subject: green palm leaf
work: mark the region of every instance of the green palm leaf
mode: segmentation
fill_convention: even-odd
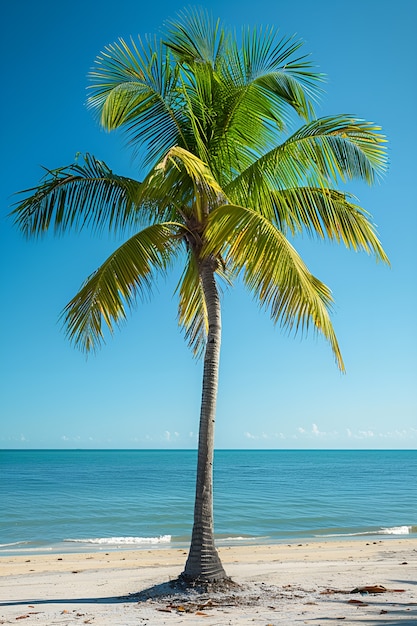
[[[184,134],[183,111],[184,99],[177,85],[179,69],[172,65],[168,52],[157,39],[143,41],[139,36],[137,45],[132,39],[129,44],[122,39],[117,43],[107,46],[104,51],[96,60],[95,69],[90,72],[91,86],[91,94],[88,100],[88,106],[96,112],[104,128],[111,130],[123,126],[137,151],[144,145],[149,155],[144,157],[144,162],[149,163],[176,144],[186,146],[187,142]]]
[[[319,85],[323,80],[323,75],[315,72],[307,55],[296,56],[304,43],[292,37],[278,38],[276,29],[269,27],[264,29],[260,28],[246,29],[242,30],[242,41],[239,47],[235,39],[232,44],[230,56],[224,66],[225,70],[229,75],[232,70],[234,80],[243,85],[248,86],[256,85],[267,95],[270,102],[271,119],[275,121],[279,128],[282,128],[283,103],[293,109],[305,120],[311,119],[314,114],[313,104],[321,92]]]
[[[312,322],[316,331],[320,331],[329,342],[333,350],[337,364],[344,371],[344,367],[339,346],[330,319],[329,312],[333,301],[330,290],[324,284],[311,274],[295,250],[281,232],[265,218],[252,210],[234,205],[225,205],[211,212],[206,233],[206,244],[204,252],[208,254],[220,251],[224,253],[226,260],[242,274],[244,283],[263,306],[270,311],[271,317],[275,323],[280,322],[284,328],[298,330],[307,330]]]
[[[217,64],[218,59],[222,57],[224,51],[225,33],[220,24],[220,20],[214,20],[208,11],[201,9],[179,11],[177,19],[167,20],[167,33],[165,43],[170,50],[174,53],[175,57],[180,63],[193,67],[195,71],[195,64],[209,64],[214,68]]]
[[[292,136],[286,143],[296,143],[298,150],[298,156],[305,164],[309,162],[314,172],[335,182],[360,178],[371,184],[386,171],[387,163],[387,157],[385,147],[386,139],[380,132],[380,127],[372,123],[349,116],[336,116],[316,120],[303,127]]]
[[[275,222],[283,233],[289,228],[293,236],[304,229],[310,235],[314,235],[343,243],[348,248],[374,253],[377,259],[389,263],[388,259],[378,238],[374,224],[370,220],[370,215],[359,206],[349,201],[347,194],[331,189],[307,187],[300,187],[271,193],[271,198],[275,211]]]
[[[132,237],[120,247],[90,276],[77,294],[68,304],[62,314],[63,323],[67,330],[67,336],[79,347],[87,352],[96,349],[104,339],[103,321],[110,331],[126,318],[126,311],[134,305],[139,296],[142,300],[150,295],[155,272],[164,273],[177,252],[179,242],[175,227],[165,224],[156,224],[148,227]]]
[[[195,356],[198,357],[202,355],[205,345],[208,329],[207,310],[199,272],[198,264],[194,254],[189,249],[187,262],[177,288],[179,298],[178,315],[179,325],[185,330],[185,338],[188,344],[193,350]]]
[[[380,128],[373,124],[346,115],[329,118],[322,118],[304,126],[284,142],[256,160],[224,188],[230,197],[246,198],[252,206],[258,197],[267,202],[269,189],[282,190],[288,188],[295,188],[308,182],[313,185],[320,186],[341,180],[360,178],[371,184],[386,171],[387,160],[385,146],[385,137],[379,133]]]
[[[112,231],[124,230],[137,220],[137,200],[140,187],[140,183],[131,178],[115,175],[106,164],[88,154],[83,157],[83,163],[77,162],[69,166],[47,171],[39,186],[19,192],[28,196],[16,205],[12,213],[16,224],[27,237],[43,235],[52,227],[55,233],[62,233],[72,229],[79,231],[87,227],[100,231],[105,227]]]
[[[160,215],[168,215],[167,210],[171,212],[172,217],[180,215],[180,221],[191,214],[194,221],[203,223],[207,212],[212,204],[223,204],[226,199],[225,195],[210,170],[206,163],[188,151],[178,146],[171,148],[164,157],[151,171],[143,182],[138,198],[140,203],[145,203],[149,202],[159,206],[158,210]]]

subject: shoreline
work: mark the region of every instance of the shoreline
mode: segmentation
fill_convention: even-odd
[[[61,540],[54,543],[46,543],[37,547],[24,547],[26,543],[35,543],[23,541],[0,545],[0,560],[4,558],[46,556],[74,554],[80,555],[113,552],[131,552],[177,550],[188,550],[191,537],[183,540],[167,539],[164,537],[154,538],[148,542],[143,538],[128,538],[122,537],[120,543],[112,538],[97,540],[87,540],[75,539]],[[233,548],[246,548],[266,546],[281,546],[303,544],[318,544],[355,542],[380,542],[402,540],[417,540],[416,526],[403,526],[412,530],[404,533],[386,532],[381,531],[345,534],[322,535],[274,538],[268,537],[225,537],[215,538],[215,545],[218,550]]]
[[[227,573],[239,587],[225,594],[179,595],[171,590],[168,584],[182,572],[188,550],[180,548],[96,551],[75,553],[0,556],[0,623],[13,623],[23,618],[27,624],[60,624],[93,623],[98,626],[153,624],[199,624],[204,616],[206,624],[296,624],[318,624],[321,618],[329,624],[344,619],[346,624],[359,623],[376,625],[403,622],[410,624],[417,623],[416,579],[417,563],[417,539],[405,536],[400,538],[387,537],[291,543],[226,546],[217,548]],[[351,594],[352,589],[375,585],[385,587],[384,593]]]
[[[80,551],[46,551],[41,553],[0,555],[0,577],[6,575],[15,575],[15,566],[20,574],[28,571],[27,564],[31,564],[29,570],[38,573],[42,571],[61,571],[75,563],[82,563],[84,569],[92,569],[103,568],[110,564],[111,567],[124,567],[135,562],[140,567],[149,567],[162,564],[174,565],[188,554],[189,545],[171,547],[163,545],[159,547],[152,546],[139,548],[127,547],[110,547]],[[235,562],[240,555],[248,563],[267,559],[269,555],[278,555],[285,561],[297,560],[301,548],[317,554],[323,550],[327,559],[333,560],[349,551],[357,553],[366,550],[369,554],[382,547],[393,550],[409,548],[414,551],[417,561],[417,538],[388,536],[382,539],[370,538],[327,539],[323,540],[306,539],[295,542],[262,543],[216,546],[222,560],[226,563]],[[11,571],[5,574],[7,565],[11,565]]]

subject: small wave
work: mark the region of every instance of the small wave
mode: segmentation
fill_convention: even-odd
[[[0,544],[0,548],[22,545],[26,545],[30,542],[24,541],[16,541],[18,542],[14,542],[8,543]]]
[[[398,526],[396,527],[382,528],[375,530],[350,533],[335,533],[319,535],[315,535],[315,537],[352,537],[356,536],[383,535],[406,535],[414,532],[414,526]]]
[[[79,543],[99,545],[131,545],[150,544],[171,543],[171,535],[164,535],[157,537],[116,537],[98,538],[76,539],[64,539],[65,542]]]
[[[234,536],[233,536],[229,536],[231,537],[224,537],[217,539],[217,542],[227,542],[227,543],[236,541],[237,542],[243,541],[245,542],[249,542],[254,541],[258,542],[261,538],[257,537]]]
[[[412,526],[397,526],[399,527],[383,528],[377,533],[380,534],[388,534],[401,535],[410,534],[412,531]]]

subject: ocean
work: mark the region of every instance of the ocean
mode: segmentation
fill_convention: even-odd
[[[191,534],[194,498],[196,450],[68,450],[41,450],[29,451],[1,450],[0,455],[0,555],[70,551],[75,552],[135,548],[187,547]],[[215,531],[217,544],[297,542],[337,538],[377,538],[400,536],[417,536],[417,451],[353,451],[219,450],[215,453],[214,476]]]

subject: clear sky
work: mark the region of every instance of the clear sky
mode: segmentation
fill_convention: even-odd
[[[15,192],[37,184],[43,166],[53,168],[71,163],[77,152],[90,152],[107,162],[114,171],[140,178],[141,172],[119,134],[104,134],[85,107],[87,74],[98,52],[119,37],[156,32],[163,22],[185,6],[177,0],[153,2],[75,0],[71,3],[17,0],[3,9],[1,48],[2,67],[1,130],[1,209],[0,232],[2,304],[0,308],[1,395],[0,448],[196,448],[202,366],[192,358],[176,323],[175,274],[159,286],[152,301],[134,312],[124,327],[95,355],[87,359],[67,342],[58,320],[60,312],[84,280],[118,244],[107,237],[75,236],[26,242],[7,217]],[[223,297],[223,335],[216,441],[217,448],[417,448],[417,298],[416,261],[417,205],[414,185],[416,180],[417,10],[416,0],[300,0],[296,3],[273,0],[217,0],[203,4],[232,28],[255,24],[276,25],[284,36],[295,34],[306,41],[304,48],[329,79],[318,115],[349,113],[381,124],[389,139],[390,171],[379,186],[348,185],[363,206],[372,214],[393,267],[389,268],[367,256],[304,238],[295,243],[312,272],[331,287],[336,302],[333,319],[348,373],[340,375],[328,345],[311,335],[303,339],[283,334],[240,287],[228,290]]]

